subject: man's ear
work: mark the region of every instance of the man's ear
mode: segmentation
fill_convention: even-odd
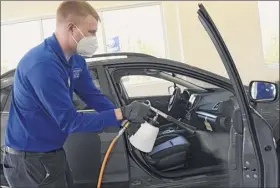
[[[73,32],[75,27],[75,24],[71,22],[70,21],[67,25],[67,30],[71,32]]]

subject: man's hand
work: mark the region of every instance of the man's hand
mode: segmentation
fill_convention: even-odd
[[[149,106],[145,104],[140,102],[135,101],[130,104],[121,108],[122,115],[123,119],[129,120],[129,121],[137,123],[144,123],[147,118],[151,115],[152,115],[152,111],[150,110]]]

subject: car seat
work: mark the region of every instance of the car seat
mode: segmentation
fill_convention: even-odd
[[[163,172],[177,169],[185,167],[187,167],[188,163],[188,160],[190,152],[190,143],[182,136],[178,134],[168,134],[160,136],[156,139],[155,145],[152,151],[144,156],[150,165],[151,165],[158,170]]]

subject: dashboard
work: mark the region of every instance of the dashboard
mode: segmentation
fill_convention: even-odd
[[[187,122],[199,129],[211,131],[228,131],[229,124],[231,119],[231,116],[233,111],[234,105],[230,99],[234,95],[226,90],[218,88],[214,92],[204,93],[191,93],[188,91],[183,91],[182,95],[183,95],[184,100],[187,100],[186,114],[185,118]]]
[[[226,131],[228,132],[231,125],[231,118],[233,113],[236,100],[233,94],[227,90],[220,88],[218,88],[211,92],[201,93],[197,91],[184,90],[182,93],[182,98],[184,102],[179,102],[185,105],[185,112],[182,108],[177,111],[182,111],[180,119],[187,123],[200,129],[217,132],[222,131]],[[274,128],[274,132],[275,138],[279,139],[279,103],[275,101],[275,104],[271,104],[261,103],[258,105],[257,109],[267,122]],[[211,127],[208,126],[210,123]]]

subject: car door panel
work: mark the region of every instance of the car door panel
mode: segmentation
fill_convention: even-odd
[[[98,134],[94,132],[81,132],[79,133],[73,133],[69,135],[64,145],[64,147],[69,165],[72,171],[73,178],[76,185],[83,186],[90,186],[88,185],[94,186],[96,185],[99,169],[101,158],[101,140]]]
[[[76,186],[87,187],[96,187],[97,179],[98,181],[100,167],[106,152],[112,140],[118,133],[107,133],[103,132],[101,133],[89,132],[87,133],[77,133],[69,135],[69,136],[64,146],[69,164],[72,170]],[[126,185],[122,187],[128,187],[129,174],[127,169],[128,163],[124,146],[124,142],[121,138],[116,144],[113,150],[110,155],[110,159],[107,164],[104,173],[102,184],[106,187],[112,184]]]
[[[130,175],[128,169],[128,159],[126,151],[126,148],[124,147],[125,143],[124,139],[120,138],[114,147],[113,151],[110,154],[110,158],[106,164],[106,168],[104,172],[103,181],[104,187],[122,187],[124,188],[129,187],[129,177]],[[99,136],[102,141],[101,152],[101,157],[103,161],[103,159],[108,148],[112,140],[117,134],[115,133],[103,133],[99,134]]]
[[[244,129],[243,131],[242,146],[242,156],[238,162],[242,162],[243,170],[241,171],[242,175],[242,179],[238,177],[234,181],[241,181],[243,187],[277,187],[279,176],[277,166],[278,163],[275,149],[274,147],[272,130],[262,117],[260,116],[250,104],[244,87],[237,69],[229,51],[225,43],[212,19],[202,4],[200,4],[198,12],[199,18],[201,22],[212,41],[225,67],[231,81],[241,113],[242,121]],[[241,147],[237,147],[229,154],[232,155],[234,150],[237,154]],[[234,135],[234,131],[239,132],[235,127],[230,135]],[[231,141],[231,147],[232,149],[235,143]],[[264,150],[269,146],[269,152]]]

